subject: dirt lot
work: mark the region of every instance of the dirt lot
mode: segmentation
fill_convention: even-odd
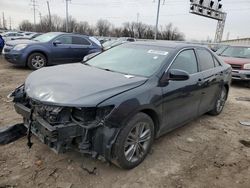
[[[61,187],[65,188],[72,187],[124,187],[175,187],[179,188],[186,187],[200,188],[221,187],[235,187],[250,188],[250,146],[245,146],[238,141],[245,140],[250,141],[250,127],[245,127],[239,124],[239,120],[250,120],[250,102],[237,101],[234,97],[250,97],[250,89],[245,88],[242,84],[234,84],[231,89],[229,99],[223,112],[219,117],[214,117],[206,115],[171,133],[155,141],[152,152],[141,165],[134,169],[129,171],[122,170],[114,166],[101,161],[92,159],[74,152],[57,155],[46,146],[41,143],[34,137],[32,137],[34,144],[30,151],[26,146],[26,138],[23,138],[13,143],[0,147],[0,187]],[[12,104],[7,102],[6,95],[19,84],[23,83],[24,79],[32,71],[22,68],[17,68],[4,61],[0,55],[0,127],[20,122],[21,118],[14,111]],[[96,168],[97,175],[89,174],[82,167],[90,169]]]

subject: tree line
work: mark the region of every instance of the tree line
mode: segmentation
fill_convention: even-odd
[[[79,22],[75,19],[70,16],[68,20],[69,32],[82,33],[80,34],[91,35],[111,37],[131,37],[143,39],[154,39],[154,26],[150,25],[140,22],[125,22],[121,27],[117,27],[112,24],[107,20],[103,19],[98,20],[95,25],[91,25],[86,21],[81,21]],[[19,26],[19,29],[23,31],[47,32],[53,31],[57,31],[66,32],[66,21],[60,17],[56,15],[52,15],[50,20],[49,16],[43,16],[38,24],[34,25],[30,21],[26,20],[22,21]],[[174,27],[172,23],[170,23],[164,26],[160,26],[157,38],[161,40],[184,40],[184,34],[179,31],[177,27]]]

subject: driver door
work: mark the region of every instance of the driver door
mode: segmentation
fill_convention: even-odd
[[[55,64],[65,63],[69,63],[73,62],[74,57],[74,53],[72,47],[72,36],[64,35],[55,39],[52,45],[52,63]]]
[[[168,85],[162,88],[163,96],[163,109],[164,115],[163,120],[164,124],[162,132],[167,132],[180,126],[193,119],[198,116],[198,109],[201,98],[201,89],[199,83],[200,74],[198,70],[198,65],[196,55],[194,49],[186,49],[181,51],[175,59],[171,66],[169,70],[173,69],[177,69],[188,72],[190,76],[188,80],[178,81],[169,80]]]

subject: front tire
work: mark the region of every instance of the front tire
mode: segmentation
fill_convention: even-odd
[[[150,150],[154,139],[154,124],[152,120],[147,114],[143,113],[138,113],[133,117],[121,131],[118,136],[115,145],[115,153],[116,159],[115,164],[116,164],[120,167],[126,169],[131,169],[135,167],[141,163],[145,158]]]
[[[30,69],[35,70],[39,69],[45,66],[46,66],[47,62],[47,60],[45,56],[43,54],[39,53],[32,53],[28,58],[27,65]]]
[[[226,100],[227,99],[228,91],[224,85],[223,88],[222,88],[220,93],[217,99],[216,100],[215,105],[212,111],[209,112],[210,115],[214,115],[214,116],[218,115],[223,111]]]

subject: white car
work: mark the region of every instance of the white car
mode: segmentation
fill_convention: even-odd
[[[24,36],[24,34],[16,32],[6,32],[2,34],[1,34],[5,42],[10,40],[14,40]]]

